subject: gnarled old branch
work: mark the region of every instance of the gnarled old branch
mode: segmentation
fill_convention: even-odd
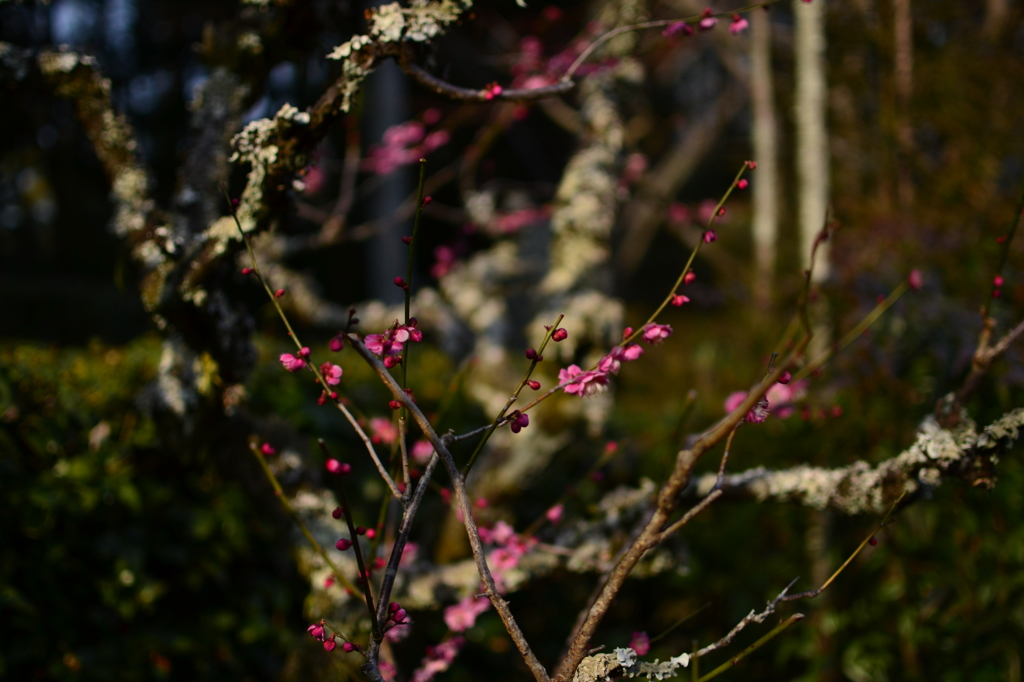
[[[975,485],[993,486],[998,457],[1012,445],[1024,424],[1024,408],[1017,408],[1007,413],[980,431],[972,420],[964,416],[956,427],[943,429],[931,415],[922,423],[915,443],[899,455],[874,466],[862,461],[837,469],[799,466],[783,470],[771,470],[761,467],[725,477],[720,487],[726,497],[748,497],[759,501],[796,502],[818,509],[830,508],[847,514],[883,513],[904,490],[912,494],[939,485],[944,478],[958,478]],[[695,479],[687,491],[688,495],[705,496],[715,488],[716,475],[708,474]]]

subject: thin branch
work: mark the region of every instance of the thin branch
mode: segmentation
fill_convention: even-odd
[[[250,448],[259,463],[275,492],[275,496],[280,500],[285,510],[298,526],[309,543],[331,569],[336,579],[353,592],[359,590],[344,574],[328,555],[324,549],[311,533],[306,525],[291,505],[280,484],[267,463],[264,455],[260,452],[255,443],[251,443]]]
[[[368,363],[392,394],[410,413],[436,451],[450,476],[475,561],[487,595],[524,660],[537,682],[549,682],[548,674],[530,647],[509,608],[507,603],[500,594],[488,566],[464,482],[444,439],[438,436],[429,421],[419,408],[401,388],[377,357],[370,352],[356,335],[350,333],[347,337],[351,346]]]

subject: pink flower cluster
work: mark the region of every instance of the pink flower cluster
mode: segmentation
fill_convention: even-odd
[[[429,682],[439,673],[448,669],[464,645],[466,640],[462,637],[453,637],[433,647],[428,647],[426,657],[422,660],[421,665],[412,675],[411,682]]]
[[[406,342],[422,342],[422,332],[418,330],[415,318],[411,318],[408,326],[396,323],[383,334],[370,334],[365,337],[364,342],[368,350],[378,356],[385,358],[397,356],[401,353]]]
[[[363,163],[366,170],[374,174],[386,175],[403,165],[414,163],[430,152],[448,143],[451,135],[443,129],[427,133],[423,122],[413,120],[388,128],[383,135],[382,144],[372,148]],[[424,118],[429,122],[436,122],[438,116],[424,114]]]
[[[462,632],[474,625],[477,617],[490,608],[491,604],[487,598],[482,596],[469,595],[457,603],[446,608],[444,612],[444,620],[449,629],[455,632]]]
[[[487,560],[499,590],[504,591],[505,574],[517,566],[521,558],[536,544],[535,540],[521,538],[507,522],[499,521],[491,528],[482,527],[478,530],[483,543],[495,546],[488,554]],[[478,616],[490,608],[490,602],[486,597],[469,595],[457,603],[446,608],[444,612],[444,622],[453,632],[461,632],[473,626]]]
[[[595,369],[585,371],[575,364],[559,371],[559,384],[563,385],[564,393],[577,395],[584,397],[606,390],[609,375],[618,373],[622,362],[636,360],[645,352],[638,344],[630,343],[625,346],[617,346],[607,355],[602,358]],[[659,325],[653,324],[647,326],[667,329],[666,337],[672,333],[671,327],[667,325]],[[652,341],[645,330],[644,338],[650,343],[660,343],[660,339],[656,341]]]
[[[369,426],[372,433],[371,440],[376,444],[382,443],[387,444],[393,443],[398,438],[398,429],[390,418],[375,417],[370,420]]]

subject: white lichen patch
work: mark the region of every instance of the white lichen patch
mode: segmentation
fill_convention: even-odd
[[[975,423],[964,415],[957,426],[951,429],[942,428],[932,415],[922,422],[914,443],[901,454],[874,467],[863,461],[858,461],[846,467],[832,470],[806,466],[774,471],[761,467],[726,477],[722,487],[727,491],[744,491],[759,501],[797,502],[818,509],[832,508],[847,514],[884,513],[900,491],[915,492],[920,486],[937,487],[946,475],[958,475],[973,468],[983,467],[985,459],[996,463],[999,448],[1012,444],[1024,426],[1024,408],[1018,408],[1002,416],[979,434]],[[702,497],[710,493],[716,483],[716,475],[705,475],[696,481],[696,494]]]
[[[615,649],[613,653],[599,654],[585,658],[580,664],[574,675],[573,682],[600,682],[621,678],[645,678],[649,680],[663,680],[672,678],[681,674],[680,668],[687,668],[692,655],[685,653],[663,662],[658,660],[651,662],[640,661],[634,649],[621,647]]]

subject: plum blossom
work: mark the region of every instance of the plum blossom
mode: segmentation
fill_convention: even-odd
[[[568,394],[576,394],[582,397],[588,396],[605,390],[608,383],[607,374],[599,370],[591,370],[585,371],[573,363],[569,368],[559,370],[559,384],[564,384],[564,391]]]
[[[650,651],[650,639],[646,632],[634,632],[629,645],[639,656],[644,656]]]
[[[369,426],[372,433],[372,440],[376,443],[390,444],[395,441],[398,435],[398,430],[394,423],[389,419],[381,417],[375,417],[370,420]]]
[[[320,371],[328,385],[335,385],[339,384],[343,373],[342,367],[328,362],[324,362],[320,367]]]
[[[429,460],[433,453],[434,449],[429,441],[421,439],[415,442],[411,450],[411,456],[414,462],[421,465],[425,465]]]
[[[729,28],[730,33],[736,35],[746,30],[749,26],[749,22],[738,14],[733,14],[732,22]]]
[[[676,294],[672,296],[670,303],[674,306],[679,307],[683,305],[691,300],[688,296]]]
[[[297,372],[304,368],[306,364],[304,358],[296,356],[286,353],[279,356],[279,360],[285,369],[290,372]]]
[[[663,37],[670,38],[678,35],[683,36],[688,36],[693,34],[693,30],[691,26],[685,22],[680,21],[669,24],[662,32]]]
[[[564,510],[564,505],[560,503],[548,509],[545,515],[548,521],[553,524],[558,524],[563,516]]]
[[[706,8],[702,13],[702,17],[698,24],[699,28],[703,31],[711,30],[718,23],[718,19],[712,16],[712,11],[710,8]]]
[[[396,356],[402,352],[405,343],[409,341],[418,342],[422,341],[422,333],[416,326],[415,318],[411,318],[408,325],[398,325],[396,320],[395,325],[383,334],[370,334],[365,337],[364,343],[369,351],[380,357],[391,357]]]
[[[672,335],[673,331],[670,325],[662,325],[655,323],[649,323],[643,329],[643,333],[642,338],[647,342],[651,344],[659,344]]]
[[[469,595],[456,604],[450,606],[445,609],[443,618],[449,629],[455,632],[462,632],[474,625],[476,618],[492,605],[486,597],[477,597],[473,595]]]
[[[923,278],[919,269],[913,269],[910,273],[907,279],[907,282],[910,288],[914,290],[919,290],[923,285]]]
[[[609,354],[602,358],[598,365],[598,370],[606,373],[617,374],[619,370],[622,361],[631,361],[640,357],[643,353],[643,349],[638,344],[630,343],[624,347],[616,346]]]
[[[427,648],[427,656],[422,659],[421,665],[412,675],[411,682],[430,682],[439,673],[448,669],[463,646],[466,640],[462,637],[453,637],[435,646]]]

